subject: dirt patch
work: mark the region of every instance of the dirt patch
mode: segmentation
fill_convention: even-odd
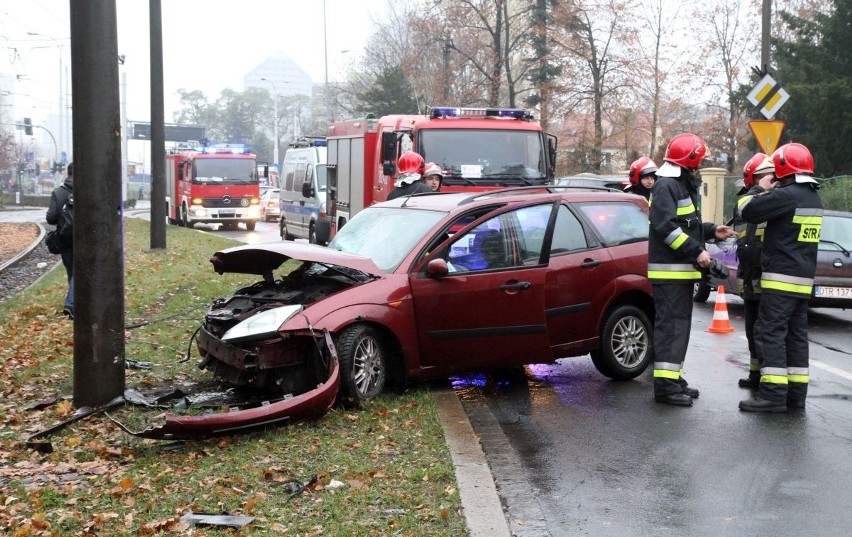
[[[6,263],[29,247],[38,238],[39,232],[39,226],[34,223],[0,223],[0,265]]]

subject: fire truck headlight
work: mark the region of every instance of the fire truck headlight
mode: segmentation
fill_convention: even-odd
[[[195,198],[191,200],[192,205],[203,205],[203,200],[200,198]]]
[[[252,205],[257,205],[260,203],[259,198],[251,198],[250,203]]]
[[[190,208],[190,214],[195,217],[203,217],[207,216],[207,212],[205,208],[198,206],[193,206],[191,207]]]

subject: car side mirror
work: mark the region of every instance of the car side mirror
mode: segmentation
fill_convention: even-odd
[[[315,192],[313,186],[311,182],[305,181],[302,185],[302,193],[303,197],[308,198],[312,198],[315,196]]]
[[[434,277],[439,277],[446,276],[449,272],[448,266],[446,260],[442,258],[436,258],[431,260],[430,260],[427,266],[427,275]]]

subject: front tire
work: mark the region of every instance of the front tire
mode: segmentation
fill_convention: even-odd
[[[280,235],[283,240],[292,241],[295,237],[289,233],[287,225],[286,220],[282,217],[280,221]]]
[[[622,305],[614,309],[607,317],[600,334],[600,349],[591,352],[592,361],[600,373],[615,380],[628,380],[637,377],[646,369],[653,359],[653,351],[652,342],[653,326],[645,312],[636,306],[628,305]]]
[[[345,407],[360,408],[365,402],[375,399],[383,390],[388,377],[387,358],[389,354],[387,346],[376,330],[365,324],[356,324],[343,329],[336,338],[335,344],[337,348],[341,375],[338,399]]]
[[[256,227],[256,221],[246,221],[245,224],[247,231],[254,231]]]

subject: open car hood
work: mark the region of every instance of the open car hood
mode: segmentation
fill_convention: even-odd
[[[290,259],[306,262],[315,262],[332,265],[336,265],[356,270],[375,277],[382,276],[382,272],[370,258],[342,252],[313,244],[298,243],[286,241],[246,245],[231,248],[215,253],[210,260],[215,271],[220,274],[227,273],[235,273],[254,274],[263,276],[269,274]]]

